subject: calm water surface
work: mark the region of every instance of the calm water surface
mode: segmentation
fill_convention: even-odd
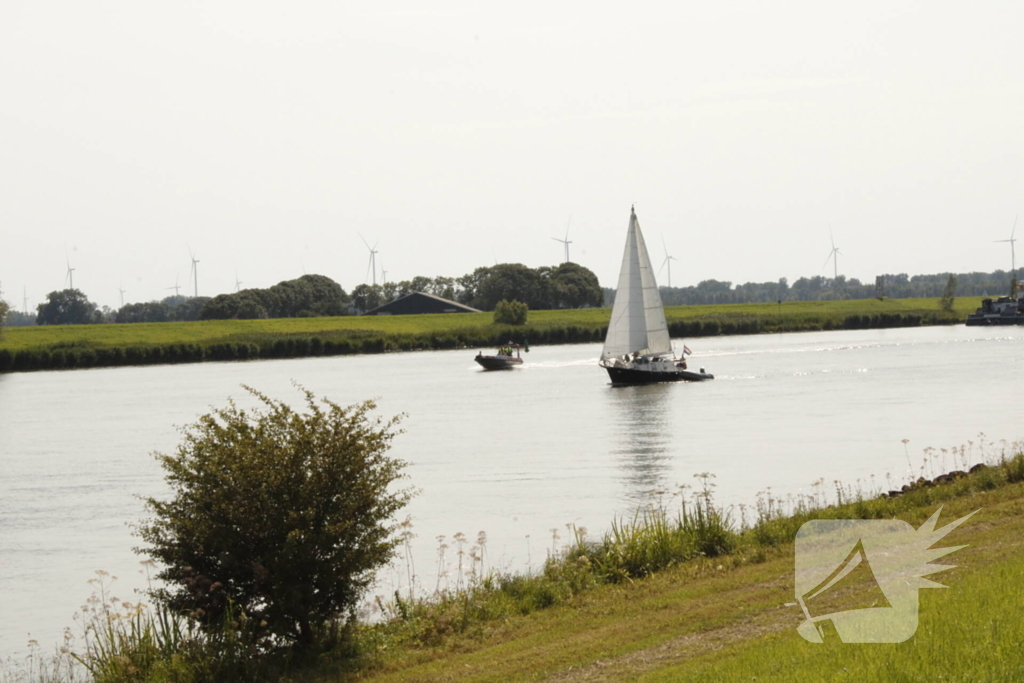
[[[697,354],[691,362],[717,374],[715,382],[612,389],[596,363],[601,345],[534,347],[522,369],[500,373],[481,373],[472,361],[475,350],[372,356],[0,375],[0,655],[22,651],[30,636],[49,646],[92,591],[87,582],[98,568],[119,576],[115,593],[126,600],[145,583],[128,524],[143,516],[138,496],[160,495],[166,490],[152,451],[171,452],[178,441],[176,429],[230,397],[251,405],[241,383],[297,404],[301,398],[292,381],[343,404],[377,397],[382,415],[408,413],[392,453],[410,462],[411,483],[423,490],[409,509],[417,536],[413,544],[418,583],[429,591],[436,583],[437,536],[487,531],[489,563],[509,569],[537,567],[553,544],[552,531],[571,523],[601,532],[613,519],[693,481],[694,473],[714,472],[722,503],[750,502],[766,487],[781,495],[807,492],[818,478],[885,487],[887,473],[900,480],[909,472],[902,438],[918,468],[923,448],[958,446],[984,432],[990,441],[1017,440],[1023,435],[1017,404],[1024,373],[1024,330],[953,327],[698,339],[688,342]],[[381,592],[390,591],[406,571],[402,566],[383,575]]]

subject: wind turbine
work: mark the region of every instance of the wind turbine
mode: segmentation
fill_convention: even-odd
[[[1015,251],[1014,247],[1015,241],[1015,228],[1018,216],[1015,216],[1015,219],[1012,232],[1011,233],[1011,238],[1006,240],[997,240],[993,242],[1000,243],[1005,243],[1007,242],[1011,244],[1011,256],[1012,272],[1016,274],[1015,259]]]
[[[120,294],[120,304],[123,309],[124,303],[124,295],[126,291],[123,287],[123,283],[119,284],[118,290]]]
[[[671,287],[671,261],[678,260],[674,257],[668,254],[667,246],[663,237],[662,236],[663,245],[666,255],[665,259],[659,269],[658,274],[660,274],[661,270],[667,266],[668,268],[668,287]]]
[[[171,287],[165,288],[167,290],[171,290],[171,289],[175,290],[175,297],[176,297],[180,296],[179,292],[180,288],[179,283],[178,285],[179,279],[177,275],[176,276],[176,283],[175,285]]]
[[[381,265],[382,280],[382,284],[386,284],[386,277],[387,271],[383,267],[383,265]]]
[[[68,257],[66,253],[66,259],[67,267],[65,283],[69,283],[69,289],[74,289],[73,284],[73,273],[75,269],[70,266],[70,262]]]
[[[236,292],[240,292],[240,285],[243,283],[238,279],[237,274],[237,268],[236,270]]]
[[[372,280],[373,285],[376,286],[376,261],[375,257],[378,252],[376,247],[379,241],[375,243],[373,247],[370,246],[363,236],[359,234],[360,238],[364,243],[369,251],[369,257],[368,272],[371,271],[373,275]]]
[[[200,261],[196,259],[191,249],[189,247],[191,262],[190,279],[194,279],[194,297],[198,299],[198,270],[197,265]]]
[[[570,262],[570,258],[569,245],[572,242],[567,239],[568,237],[569,228],[571,224],[571,215],[567,224],[567,228],[564,239],[556,238],[551,238],[555,241],[560,242],[564,244],[565,252],[565,262]]]
[[[28,301],[27,292],[27,287],[23,287],[23,311],[26,315],[28,314],[27,305]]]
[[[826,266],[829,260],[833,260],[834,270],[834,279],[838,279],[837,262],[837,256],[841,254],[840,250],[835,245],[831,227],[830,230],[830,239],[832,246],[831,250],[822,267]]]

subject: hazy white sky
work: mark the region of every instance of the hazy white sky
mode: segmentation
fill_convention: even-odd
[[[843,274],[871,281],[876,274],[1008,269],[1010,227],[1024,204],[1024,2],[756,1],[600,3],[348,2],[5,0],[0,7],[0,276],[6,297],[20,309],[24,287],[31,307],[64,283],[66,248],[77,286],[98,303],[117,306],[121,282],[128,302],[160,298],[189,275],[189,246],[198,253],[200,295],[233,291],[236,271],[244,286],[265,286],[309,272],[330,275],[348,290],[367,279],[367,252],[357,233],[376,242],[389,279],[461,274],[498,260],[537,266],[559,263],[569,217],[572,257],[614,287],[632,202],[656,262],[663,260],[662,238],[675,257],[674,286],[712,278],[742,282],[825,274],[831,220]]]

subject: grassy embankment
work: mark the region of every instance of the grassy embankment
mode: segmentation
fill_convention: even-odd
[[[434,644],[418,636],[380,650],[373,665],[347,678],[324,672],[300,680],[421,681],[515,681],[519,680],[676,682],[681,681],[993,681],[1024,680],[1024,607],[1019,596],[1024,574],[1024,460],[1016,460],[944,485],[917,488],[900,497],[869,499],[760,521],[736,539],[736,548],[718,557],[697,557],[639,579],[623,581],[583,591],[555,607],[525,616],[514,615],[482,623]],[[801,524],[809,518],[900,518],[918,527],[942,505],[938,527],[980,509],[968,522],[938,543],[937,547],[969,546],[937,562],[956,567],[930,577],[950,590],[921,589],[918,633],[902,644],[845,645],[836,638],[817,645],[804,641],[795,629],[804,618],[794,603],[794,534]],[[854,606],[860,581],[840,589],[838,607]],[[594,554],[584,556],[581,549],[570,551],[563,562],[578,562]],[[396,631],[406,623],[399,619],[390,626]]]
[[[348,628],[314,658],[254,657],[230,638],[183,638],[184,629],[175,630],[169,646],[152,619],[135,614],[122,622],[99,611],[93,649],[84,655],[105,682],[239,680],[315,683],[363,681],[703,681],[1024,680],[1024,615],[1019,596],[1024,567],[1024,457],[1018,449],[994,454],[982,446],[982,457],[995,465],[919,481],[885,495],[836,486],[838,503],[828,504],[820,492],[787,502],[762,496],[754,507],[741,509],[739,529],[708,494],[709,479],[676,518],[656,509],[637,519],[617,522],[603,538],[589,538],[581,530],[535,574],[527,576],[482,570],[483,546],[460,553],[457,587],[419,598],[394,596],[381,622]],[[915,636],[902,644],[844,645],[834,637],[816,645],[804,641],[795,630],[804,617],[794,602],[794,537],[801,524],[811,519],[901,519],[917,527],[942,508],[937,528],[977,510],[981,510],[935,546],[968,546],[939,562],[956,567],[931,577],[951,590],[920,590],[920,624]],[[833,591],[834,609],[859,606],[868,575]],[[964,466],[977,459],[971,449],[953,450],[954,466]],[[121,635],[100,637],[104,628]],[[39,676],[30,680],[71,680]]]
[[[528,339],[533,345],[603,341],[607,326],[610,309],[580,309],[555,311],[530,311],[528,324],[519,328],[494,324],[490,313],[368,317],[310,318],[7,328],[0,339],[0,372],[127,365],[337,355],[419,349],[444,349],[493,346],[507,341]],[[937,299],[850,300],[846,301],[673,307],[666,308],[671,335],[688,338],[732,334],[909,326],[959,323],[979,305],[976,298],[960,298],[953,315],[939,311]]]

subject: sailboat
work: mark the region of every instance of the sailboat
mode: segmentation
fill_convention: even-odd
[[[702,381],[715,378],[702,369],[698,372],[688,370],[685,355],[688,350],[684,345],[684,357],[677,358],[672,348],[663,307],[651,263],[635,212],[632,208],[624,254],[613,308],[600,363],[608,372],[613,386],[675,381]]]

